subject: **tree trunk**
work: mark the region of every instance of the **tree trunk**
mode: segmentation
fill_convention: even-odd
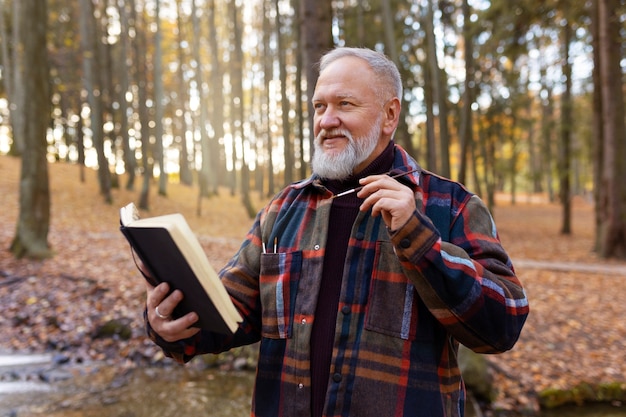
[[[384,26],[385,42],[385,51],[389,58],[400,68],[400,60],[398,54],[398,49],[396,43],[394,28],[394,18],[390,2],[382,1],[382,10]],[[409,104],[404,99],[403,94],[399,98],[402,105],[398,125],[394,137],[395,142],[399,144],[410,154],[415,156],[416,151],[411,138],[406,120]]]
[[[518,129],[519,117],[517,116],[515,111],[513,111],[510,118],[511,124],[509,129],[511,134],[510,136],[511,156],[510,162],[507,165],[509,171],[508,175],[510,179],[511,204],[515,205],[517,201],[517,166],[519,154],[516,135],[515,133]]]
[[[306,152],[305,148],[304,127],[305,121],[303,97],[302,82],[303,59],[302,48],[302,34],[300,30],[299,19],[295,18],[292,25],[291,30],[295,37],[295,50],[294,52],[296,61],[295,70],[295,85],[297,125],[297,134],[299,147],[298,151],[300,168],[299,177],[304,179],[307,175],[307,164],[305,160],[305,156]],[[292,5],[295,15],[299,14],[298,0],[292,0]]]
[[[101,69],[98,60],[98,52],[95,46],[99,39],[96,34],[98,25],[94,16],[93,5],[91,0],[80,0],[80,7],[81,14],[80,21],[80,32],[81,48],[83,56],[83,80],[84,88],[87,93],[87,99],[90,110],[90,125],[94,147],[97,153],[98,169],[98,177],[101,195],[107,203],[112,203],[111,186],[111,177],[108,161],[104,151],[104,139],[103,120],[102,99],[101,92],[101,87],[97,81],[99,72]]]
[[[468,154],[469,150],[472,145],[473,139],[472,106],[474,102],[474,71],[473,46],[474,44],[471,27],[471,9],[468,0],[463,0],[462,8],[464,19],[463,33],[464,41],[465,69],[465,74],[463,98],[463,103],[461,119],[460,134],[461,149],[460,154],[459,181],[464,184],[466,183]]]
[[[432,78],[425,62],[424,65],[424,82],[423,86],[424,94],[424,101],[426,116],[425,128],[426,142],[426,153],[427,169],[433,172],[439,172],[438,168],[439,164],[437,158],[434,107],[434,99]]]
[[[602,153],[603,159],[600,189],[600,197],[598,206],[600,222],[600,227],[598,231],[599,253],[602,257],[626,259],[626,180],[626,163],[626,133],[622,78],[620,63],[621,56],[620,33],[621,23],[617,12],[620,6],[620,0],[597,0],[599,47],[599,71],[601,102],[602,129],[604,149]]]
[[[561,149],[559,173],[560,183],[560,197],[562,208],[562,220],[561,233],[567,235],[571,234],[571,192],[570,188],[571,184],[571,133],[573,120],[572,119],[572,107],[573,107],[571,95],[572,82],[571,78],[572,74],[572,68],[569,62],[569,50],[572,34],[572,29],[568,21],[563,27],[563,72],[565,79],[565,90],[562,96],[561,111],[561,140],[560,149]]]
[[[186,61],[183,47],[177,47],[178,66],[176,74],[177,79],[178,91],[177,100],[180,111],[177,115],[175,127],[176,131],[175,135],[178,137],[180,147],[179,166],[181,183],[189,186],[193,184],[193,177],[190,162],[186,136],[187,128],[186,118],[188,110],[188,87],[184,75]],[[178,45],[182,45],[185,39],[185,28],[183,22],[182,15],[181,0],[176,0],[177,16],[177,39]]]
[[[450,177],[451,173],[450,168],[449,143],[449,137],[447,115],[447,92],[446,83],[444,78],[445,72],[439,66],[436,48],[436,41],[434,29],[434,17],[433,4],[434,0],[428,0],[427,12],[425,20],[426,28],[428,58],[430,74],[432,82],[434,99],[437,104],[438,112],[435,116],[438,117],[439,125],[439,144],[440,156],[439,160],[441,163],[439,174],[446,177]]]
[[[484,199],[490,211],[493,212],[495,205],[495,191],[497,178],[496,177],[495,150],[493,145],[494,137],[498,139],[501,137],[498,133],[499,127],[498,122],[493,119],[489,113],[479,115],[479,120],[483,120],[478,132],[479,139],[480,155],[482,158],[484,168],[484,174],[485,194],[482,198]],[[497,108],[492,110],[498,112]]]
[[[239,6],[234,2],[230,2],[231,14],[233,29],[234,56],[232,60],[231,84],[232,86],[235,117],[237,119],[234,124],[233,136],[240,138],[242,151],[241,166],[241,188],[242,202],[250,219],[256,216],[256,210],[253,205],[250,196],[250,174],[248,162],[248,156],[249,144],[244,132],[245,108],[245,104],[243,86],[243,72],[244,62],[242,46],[242,30]]]
[[[199,108],[199,123],[198,128],[200,132],[200,140],[202,156],[202,162],[199,177],[199,192],[197,213],[201,214],[201,202],[202,198],[211,196],[211,186],[216,179],[211,175],[210,150],[209,139],[207,129],[207,109],[202,100],[204,96],[203,66],[201,60],[200,45],[201,33],[201,29],[199,21],[196,0],[191,0],[192,10],[192,18],[193,38],[192,43],[193,55],[196,65],[194,69],[195,76],[194,76],[196,84],[201,101]]]
[[[76,136],[77,148],[79,171],[79,176],[81,184],[86,182],[85,167],[85,157],[84,134],[84,126],[82,117],[78,117],[76,128]]]
[[[47,237],[50,223],[50,198],[48,169],[46,156],[47,148],[46,132],[50,118],[50,100],[49,67],[46,42],[47,28],[47,9],[45,0],[20,0],[20,28],[18,42],[21,47],[20,64],[24,71],[20,88],[28,99],[20,110],[24,119],[31,120],[23,126],[24,130],[18,133],[25,139],[25,146],[22,158],[20,182],[20,209],[16,233],[11,245],[11,251],[15,256],[40,259],[52,256]]]
[[[12,154],[16,155],[21,153],[21,149],[18,151],[15,139],[15,120],[18,116],[18,109],[16,104],[15,87],[14,81],[15,77],[14,72],[18,66],[15,60],[19,49],[12,45],[13,55],[11,55],[9,42],[12,40],[12,44],[16,43],[16,39],[8,34],[4,18],[5,14],[5,1],[0,1],[0,30],[2,61],[2,79],[6,97],[10,107],[9,115],[12,128],[13,143],[12,148],[15,148]],[[19,6],[19,2],[11,2],[11,6],[15,11]],[[19,28],[19,21],[12,22],[14,28]]]
[[[603,113],[602,108],[602,101],[600,68],[601,64],[600,57],[600,44],[599,0],[593,0],[591,7],[591,24],[593,55],[594,64],[592,74],[594,88],[593,93],[593,125],[592,129],[593,133],[593,180],[594,178],[593,196],[595,207],[594,217],[596,230],[594,244],[594,250],[599,254],[601,246],[600,231],[602,228],[603,207],[601,205],[605,194],[602,189],[602,172],[604,157],[604,138],[602,118]]]
[[[217,195],[221,176],[226,170],[224,162],[220,157],[221,147],[220,142],[224,137],[224,96],[222,63],[220,59],[221,54],[219,50],[216,19],[215,0],[210,0],[209,5],[209,42],[211,53],[211,93],[212,103],[211,124],[214,134],[209,143],[211,167],[210,165],[211,190],[212,194]]]
[[[139,199],[139,208],[143,210],[149,210],[149,197],[150,183],[152,176],[152,168],[150,162],[150,155],[151,151],[150,140],[149,113],[147,105],[147,69],[145,53],[146,49],[146,25],[144,21],[140,21],[136,9],[134,0],[129,0],[132,19],[136,28],[136,38],[134,44],[134,55],[136,67],[135,73],[137,89],[138,115],[141,127],[140,133],[142,154],[142,170],[143,168],[142,183]]]
[[[109,160],[105,152],[105,143],[108,141],[113,152],[109,152],[111,159],[116,157],[114,150],[115,145],[104,129],[105,123],[112,122],[114,111],[111,96],[112,87],[113,83],[112,78],[113,71],[112,64],[111,47],[106,39],[109,22],[109,17],[106,10],[111,0],[96,2],[97,8],[94,12],[94,46],[97,56],[93,69],[98,71],[94,76],[99,88],[100,115],[101,133],[102,157],[105,164],[105,169],[100,170],[100,163],[98,172],[101,179],[109,190],[105,194],[105,201],[112,202],[112,196],[110,196],[111,188],[115,187],[119,188],[119,182],[117,179],[115,171],[109,164]],[[113,167],[115,162],[111,160]]]
[[[155,16],[156,26],[154,43],[155,51],[153,60],[154,88],[154,107],[155,115],[154,119],[155,133],[155,157],[158,161],[159,165],[159,179],[158,194],[162,196],[167,195],[167,172],[163,142],[164,131],[163,127],[164,109],[164,95],[163,78],[162,61],[163,57],[162,48],[162,40],[160,10],[160,0],[155,0]]]
[[[303,32],[302,40],[303,38],[304,63],[306,67],[307,94],[309,107],[308,116],[309,121],[310,143],[310,154],[312,157],[314,146],[313,119],[314,112],[310,109],[310,103],[313,96],[318,75],[315,65],[324,53],[333,47],[332,26],[332,20],[333,16],[332,3],[330,0],[302,0],[301,7],[301,29]]]
[[[3,66],[2,81],[6,96],[9,102],[11,102],[13,90],[12,77],[13,79],[13,72],[10,64],[12,61],[9,50],[9,42],[11,38],[8,34],[4,17],[5,15],[5,1],[0,1],[0,16],[3,16],[0,20],[0,40],[1,54]]]
[[[125,188],[128,190],[134,190],[135,184],[137,162],[134,149],[130,145],[128,114],[129,106],[127,98],[127,94],[129,89],[129,75],[130,69],[128,64],[128,57],[129,41],[130,37],[129,30],[127,3],[123,1],[119,2],[120,26],[121,24],[120,44],[120,56],[118,64],[118,77],[120,84],[119,98],[120,108],[120,133],[122,142],[124,157],[125,171],[127,175],[127,180]]]
[[[537,141],[536,129],[536,125],[533,118],[533,110],[535,103],[534,99],[529,98],[527,101],[527,107],[526,112],[527,118],[526,122],[527,130],[527,136],[529,160],[529,167],[532,183],[531,193],[539,193],[542,191],[541,182],[541,165],[540,161],[541,155]]]
[[[549,201],[552,202],[555,200],[553,182],[553,134],[554,130],[553,113],[553,97],[551,85],[547,84],[545,75],[541,77],[542,81],[542,89],[546,92],[546,96],[542,103],[541,126],[541,156],[540,160],[541,166],[541,171],[543,174],[543,179],[548,196]]]
[[[22,91],[15,86],[23,85],[24,69],[20,66],[23,64],[21,55],[23,52],[19,45],[20,34],[22,30],[21,25],[25,24],[21,19],[22,13],[21,9],[24,7],[20,1],[12,1],[13,14],[13,37],[14,41],[13,49],[12,82],[12,91],[13,95],[11,103],[12,113],[11,118],[11,122],[13,133],[13,142],[9,154],[17,156],[21,155],[25,148],[25,139],[22,135],[24,131],[27,118],[24,108],[26,105],[27,97],[22,89]],[[28,21],[27,25],[31,25]]]
[[[278,54],[279,66],[278,65],[281,93],[282,125],[285,169],[284,174],[284,184],[288,184],[294,182],[294,172],[293,168],[295,164],[294,156],[292,151],[291,134],[289,115],[289,98],[287,84],[286,46],[285,48],[282,32],[283,25],[281,21],[281,15],[279,11],[279,0],[274,0],[274,4],[276,16],[276,30]]]
[[[271,197],[275,192],[275,181],[273,155],[273,139],[272,130],[270,126],[271,121],[269,115],[269,110],[271,107],[271,96],[270,91],[271,85],[271,81],[273,77],[273,53],[270,45],[271,23],[269,16],[273,7],[272,0],[264,0],[264,13],[263,26],[264,30],[263,47],[264,51],[263,58],[265,99],[266,97],[265,109],[262,113],[263,123],[265,127],[266,141],[268,186],[266,196]]]

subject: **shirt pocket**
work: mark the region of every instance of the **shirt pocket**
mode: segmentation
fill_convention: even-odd
[[[293,252],[267,253],[261,255],[260,286],[260,292],[262,311],[262,336],[267,338],[278,339],[290,338],[292,332],[295,303],[302,265],[302,251]]]
[[[400,262],[395,254],[392,243],[387,241],[377,241],[376,254],[372,275],[364,325],[365,329],[405,340],[431,340],[433,327],[430,315],[421,301],[413,285],[406,276]]]

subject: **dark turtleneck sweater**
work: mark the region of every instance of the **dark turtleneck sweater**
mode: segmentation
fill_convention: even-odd
[[[355,192],[333,200],[330,212],[329,223],[329,232],[325,252],[319,296],[317,303],[311,338],[311,393],[312,417],[322,416],[330,373],[330,368],[343,272],[351,230],[363,200],[357,197]],[[359,186],[358,180],[366,176],[385,173],[389,171],[393,163],[394,153],[394,147],[391,141],[383,152],[367,167],[361,172],[344,180],[324,180],[323,184],[334,194]]]

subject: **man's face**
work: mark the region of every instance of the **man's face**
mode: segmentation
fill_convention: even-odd
[[[377,80],[369,66],[363,60],[353,57],[344,57],[328,65],[320,74],[312,101],[314,109],[315,154],[312,162],[313,170],[325,179],[343,179],[351,174],[360,172],[380,154],[390,140],[390,136],[383,131],[384,106],[375,91]]]

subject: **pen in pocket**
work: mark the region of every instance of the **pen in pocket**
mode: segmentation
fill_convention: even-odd
[[[277,253],[278,238],[276,236],[274,239],[273,249],[273,253]],[[262,252],[263,254],[267,254],[267,247],[264,241],[262,241]]]

